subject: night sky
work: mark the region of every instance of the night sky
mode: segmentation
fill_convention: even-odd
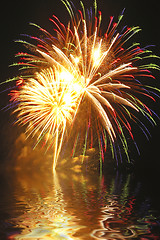
[[[2,82],[11,77],[17,75],[17,70],[13,68],[9,68],[8,65],[14,62],[14,54],[22,50],[22,45],[13,42],[17,39],[24,39],[19,35],[25,33],[33,35],[34,31],[33,27],[29,26],[29,22],[37,23],[39,25],[50,31],[52,29],[52,25],[48,19],[54,14],[60,18],[62,22],[67,23],[69,19],[69,16],[63,4],[60,0],[31,0],[25,1],[23,0],[19,1],[13,0],[15,1],[4,1],[1,5],[0,23],[1,35],[0,39],[1,43],[0,57],[1,61],[0,81]],[[130,43],[135,42],[140,42],[142,46],[151,45],[156,45],[152,49],[154,53],[160,56],[160,50],[159,45],[160,41],[159,24],[159,6],[156,0],[149,1],[139,0],[134,1],[124,0],[116,0],[112,1],[106,0],[99,0],[98,3],[99,8],[102,12],[103,25],[107,27],[108,21],[110,16],[113,15],[116,17],[121,13],[124,8],[126,8],[124,17],[121,26],[127,25],[130,26],[139,26],[143,30],[131,39]],[[138,137],[136,137],[139,147],[141,151],[141,155],[137,161],[141,167],[148,170],[152,167],[156,171],[160,166],[160,159],[159,155],[160,145],[159,139],[160,133],[160,120],[157,119],[157,127],[149,127],[152,137],[149,142],[143,137],[141,133],[137,133]],[[12,126],[13,118],[10,118],[10,111],[0,110],[0,122],[1,126],[0,137],[1,144],[0,157],[0,161],[9,163],[9,152],[14,150],[11,147],[16,135],[23,131],[23,129]],[[1,110],[7,103],[8,99],[7,92],[0,94],[1,105],[0,103]],[[152,81],[154,81],[153,86],[156,86],[160,88],[160,78],[158,70],[153,72],[157,79]],[[149,106],[160,115],[160,100],[157,99],[157,103]],[[93,0],[84,0],[83,2],[86,7],[89,7],[93,5]],[[73,0],[78,9],[79,5],[79,0]],[[5,90],[5,86],[1,86],[1,91]],[[158,61],[151,60],[154,62],[158,63]]]

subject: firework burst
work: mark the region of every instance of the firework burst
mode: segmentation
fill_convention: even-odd
[[[87,146],[93,147],[93,136],[97,135],[97,140],[99,144],[101,161],[104,159],[104,153],[108,142],[111,147],[113,155],[118,163],[117,152],[121,155],[119,146],[121,142],[129,162],[127,139],[124,137],[127,131],[135,143],[129,120],[139,122],[141,126],[145,126],[136,118],[136,112],[139,112],[155,124],[151,111],[138,97],[144,95],[154,100],[150,93],[151,88],[140,83],[136,78],[143,77],[154,78],[149,69],[160,69],[156,64],[150,64],[140,65],[141,60],[150,57],[157,57],[150,51],[142,47],[137,43],[128,46],[127,42],[134,35],[140,31],[140,27],[125,27],[120,31],[120,23],[123,16],[123,12],[119,17],[117,22],[114,22],[112,16],[106,31],[102,34],[101,24],[102,16],[101,12],[97,12],[97,6],[96,1],[94,9],[89,10],[85,10],[83,3],[81,2],[82,11],[76,11],[71,2],[63,1],[70,15],[71,20],[66,27],[54,14],[50,20],[55,25],[54,34],[50,34],[49,32],[35,24],[31,24],[39,29],[41,37],[25,36],[31,39],[31,43],[21,40],[16,40],[27,46],[31,53],[25,53],[21,52],[15,55],[21,60],[12,66],[18,65],[22,75],[7,81],[16,81],[16,88],[10,92],[12,105],[16,105],[17,123],[27,126],[26,131],[28,135],[37,136],[37,144],[43,139],[45,143],[49,142],[54,149],[54,154],[53,169],[55,169],[58,157],[60,152],[65,138],[74,128],[75,140],[73,147],[72,154],[74,154],[77,143],[81,138],[83,154],[84,157]],[[85,117],[83,114],[85,110]]]

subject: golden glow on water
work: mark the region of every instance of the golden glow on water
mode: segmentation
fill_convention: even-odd
[[[32,192],[35,186],[32,181],[32,188],[30,189],[29,185],[22,181],[23,189],[29,193],[27,193],[28,197],[27,200],[23,199],[19,200],[23,202],[29,206],[29,210],[17,220],[19,220],[18,225],[23,229],[21,233],[16,236],[15,239],[70,239],[68,240],[75,239],[79,239],[79,238],[72,236],[84,226],[77,225],[74,217],[72,214],[68,213],[66,207],[67,205],[64,199],[63,193],[61,188],[56,173],[51,180],[50,178],[49,182],[53,180],[54,185],[49,185],[49,189],[50,191],[48,195],[45,191],[44,186],[36,186],[35,190],[32,194]],[[30,179],[26,174],[26,182]]]
[[[32,143],[29,141],[25,142],[25,136],[21,134],[15,143],[14,151],[16,150],[14,157],[15,171],[13,175],[9,173],[5,175],[7,183],[6,185],[3,177],[0,187],[4,187],[1,191],[5,201],[2,205],[1,202],[3,198],[0,198],[0,219],[3,224],[2,218],[6,216],[5,224],[0,226],[0,234],[2,227],[11,240],[43,240],[50,239],[61,240],[65,239],[74,240],[125,239],[144,238],[156,239],[157,234],[152,232],[152,226],[157,225],[157,219],[148,199],[148,187],[146,195],[144,192],[144,187],[140,181],[136,179],[135,174],[124,174],[117,171],[112,173],[110,168],[100,175],[99,172],[99,160],[96,156],[96,149],[87,149],[85,157],[81,155],[69,159],[65,157],[58,162],[56,172],[52,174],[52,153],[47,154],[44,166],[44,154],[42,154],[42,149],[38,148],[34,151],[30,151]],[[9,189],[5,186],[12,185]],[[9,197],[4,198],[5,194]]]
[[[13,184],[14,194],[12,197],[16,200],[15,212],[19,212],[19,215],[13,213],[14,217],[8,220],[14,226],[11,232],[9,233],[10,239],[21,240],[40,240],[53,239],[57,240],[61,239],[78,240],[111,239],[129,239],[141,237],[150,236],[149,224],[152,224],[153,218],[151,210],[148,210],[148,203],[141,198],[140,203],[137,197],[141,192],[134,180],[130,174],[124,176],[118,172],[113,174],[99,177],[98,173],[96,170],[90,174],[85,170],[76,171],[76,167],[69,170],[65,169],[58,171],[53,174],[51,170],[32,171],[16,170],[12,184]],[[129,190],[132,184],[133,190]],[[61,164],[65,165],[64,160]],[[143,204],[143,212],[141,207]]]

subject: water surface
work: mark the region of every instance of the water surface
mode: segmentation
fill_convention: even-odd
[[[69,170],[65,171],[59,170],[55,175],[50,171],[26,171],[18,170],[12,173],[1,174],[0,185],[1,190],[0,207],[0,239],[14,239],[18,240],[45,239],[82,239],[86,240],[95,239],[160,239],[159,205],[158,186],[155,187],[150,180],[145,179],[134,173],[123,173],[119,171],[106,171],[100,177],[97,171],[90,173],[87,171]]]

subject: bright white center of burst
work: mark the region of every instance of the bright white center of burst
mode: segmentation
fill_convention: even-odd
[[[98,48],[96,49],[94,49],[93,52],[92,56],[94,63],[94,65],[98,65],[99,64],[100,56],[100,49]]]
[[[70,93],[66,93],[63,97],[63,103],[64,101],[65,105],[70,106],[72,102],[73,98],[72,100],[72,97]]]
[[[74,58],[75,63],[78,64],[80,60],[79,57],[75,57],[77,58]]]
[[[74,78],[74,76],[70,73],[69,72],[64,70],[65,71],[60,72],[59,77],[60,79],[67,82],[71,82]]]

